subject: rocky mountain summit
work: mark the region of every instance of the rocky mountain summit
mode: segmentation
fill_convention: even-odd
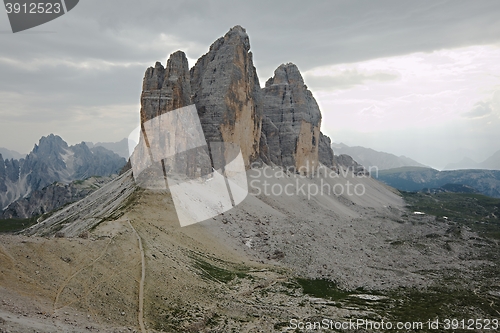
[[[225,36],[220,38],[211,45],[209,52],[201,57],[190,71],[193,96],[192,102],[196,105],[205,136],[208,142],[218,142],[233,143],[239,145],[246,165],[257,159],[259,155],[259,145],[261,133],[263,110],[260,83],[253,62],[253,56],[250,50],[249,38],[245,30],[238,25],[229,31]]]
[[[270,159],[274,164],[287,167],[292,166],[296,168],[317,166],[319,161],[318,150],[320,139],[321,113],[312,93],[308,90],[296,65],[289,63],[280,66],[274,71],[274,76],[267,81],[263,90],[265,115],[267,124],[264,128],[265,141],[269,141],[268,145],[272,145],[273,149],[268,149]],[[329,160],[328,164],[333,163]]]
[[[125,159],[102,147],[95,147],[90,150],[85,143],[69,146],[63,139],[58,136],[52,134],[46,137],[42,137],[39,142],[25,159],[4,159],[0,154],[0,205],[3,210],[13,202],[21,198],[28,197],[32,192],[40,190],[49,185],[58,182],[67,184],[75,180],[80,180],[95,176],[107,176],[118,173],[125,163]]]
[[[261,89],[254,63],[248,36],[242,27],[236,25],[225,36],[220,38],[211,45],[208,53],[202,56],[189,71],[186,55],[179,50],[170,56],[165,67],[158,62],[145,73],[141,98],[141,119],[143,123],[169,111],[192,104],[196,106],[206,140],[210,142],[220,142],[236,144],[240,147],[247,169],[252,162],[259,161],[298,170],[302,167],[315,168],[320,162],[330,167],[334,167],[333,153],[328,144],[319,145],[330,140],[320,132],[321,122],[321,112],[312,94],[307,88],[297,66],[291,63],[280,65],[276,70],[273,77],[266,82],[266,87]],[[212,156],[218,153],[227,159],[228,151],[211,151]]]

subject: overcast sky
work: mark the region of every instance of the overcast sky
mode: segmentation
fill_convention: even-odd
[[[53,21],[25,32],[12,34],[6,12],[0,13],[0,146],[26,153],[31,150],[40,137],[51,133],[58,134],[71,144],[83,141],[119,141],[137,126],[142,79],[146,68],[158,61],[164,63],[169,54],[179,49],[185,51],[192,66],[197,58],[208,51],[209,45],[237,23],[247,29],[261,85],[282,62],[295,62],[322,108],[323,118],[322,130],[336,142],[367,147],[413,158],[422,163],[438,168],[467,156],[481,162],[500,148],[500,0],[464,1],[401,1],[335,1],[244,1],[82,0],[71,12]]]

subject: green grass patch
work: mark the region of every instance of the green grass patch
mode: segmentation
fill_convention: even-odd
[[[8,219],[0,220],[0,233],[13,233],[21,231],[37,223],[37,217],[32,217],[34,218],[24,219]]]
[[[421,211],[429,215],[433,215],[437,217],[437,221],[449,221],[464,225],[477,232],[482,236],[496,239],[500,239],[500,199],[486,196],[480,194],[464,193],[439,193],[435,194],[408,192],[402,192],[402,194],[410,210],[415,211]]]
[[[201,276],[205,279],[218,282],[226,283],[230,282],[236,278],[246,278],[251,279],[252,277],[247,274],[248,268],[244,267],[244,266],[227,263],[225,265],[221,265],[220,261],[217,265],[208,261],[203,258],[192,256],[194,263],[194,267],[201,272]]]
[[[447,287],[431,287],[424,290],[413,289],[402,291],[394,291],[391,296],[396,301],[388,309],[388,313],[393,319],[401,321],[425,321],[438,318],[442,320],[446,318],[469,318],[485,316],[494,317],[498,317],[498,307],[490,305],[491,301],[480,295],[476,294],[473,290],[460,288],[454,289]]]
[[[341,300],[347,298],[350,294],[346,291],[339,289],[335,283],[329,280],[323,279],[315,279],[297,278],[296,280],[297,282],[303,290],[304,294],[307,294],[311,296],[333,300]]]

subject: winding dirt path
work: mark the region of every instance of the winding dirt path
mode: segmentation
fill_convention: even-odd
[[[69,276],[63,283],[59,288],[55,296],[53,307],[53,312],[55,313],[56,311],[64,306],[57,308],[57,304],[59,301],[60,296],[66,287],[74,277],[76,277],[81,272],[85,269],[89,268],[106,255],[108,247],[109,247],[112,242],[114,238],[113,236],[106,245],[104,249],[100,255],[89,263],[80,268],[74,273]]]
[[[147,333],[144,323],[143,319],[144,297],[144,292],[145,270],[145,257],[142,244],[142,241],[139,235],[131,223],[130,220],[126,219],[129,225],[135,234],[138,240],[140,250],[141,254],[142,267],[141,278],[139,286],[139,300],[138,319],[141,330],[142,333]]]

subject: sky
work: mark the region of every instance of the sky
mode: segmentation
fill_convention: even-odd
[[[160,60],[164,65],[169,55],[178,50],[186,51],[191,67],[213,42],[235,25],[243,25],[249,35],[255,64],[262,86],[281,63],[293,62],[299,67],[309,88],[317,99],[323,114],[322,131],[335,142],[362,146],[409,157],[432,167],[441,168],[466,156],[480,162],[500,149],[500,0],[469,1],[453,0],[416,1],[394,0],[364,1],[348,0],[303,1],[155,0],[82,0],[73,10],[60,18],[24,32],[12,34],[6,12],[0,12],[0,146],[24,153],[29,152],[40,137],[52,133],[59,135],[71,145],[82,141],[103,142],[121,141],[138,125],[142,79],[146,68]]]

